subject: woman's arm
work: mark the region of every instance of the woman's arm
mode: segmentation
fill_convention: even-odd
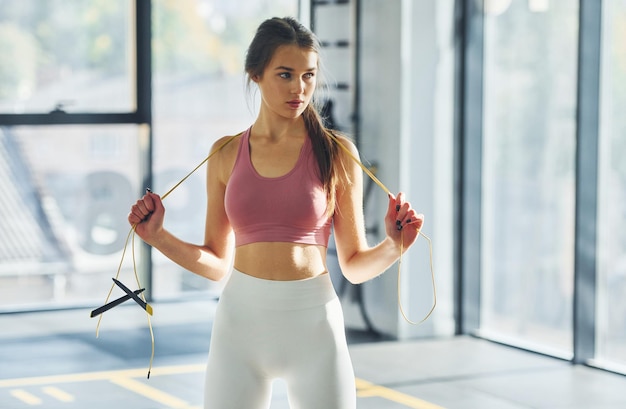
[[[414,243],[423,224],[423,215],[418,215],[404,199],[404,195],[400,193],[396,196],[390,195],[385,221],[386,236],[383,241],[372,247],[368,245],[365,233],[365,229],[363,205],[363,172],[359,165],[344,152],[341,157],[346,171],[345,177],[340,174],[340,182],[337,191],[337,205],[334,218],[334,229],[337,248],[338,258],[344,276],[352,283],[356,284],[365,282],[381,274],[393,264],[400,257],[401,240],[405,240],[402,245],[405,250]],[[355,145],[343,137],[341,142],[358,158],[358,152]]]
[[[165,210],[159,195],[148,192],[132,206],[128,219],[130,225],[136,225],[135,231],[146,243],[157,249],[171,260],[185,269],[204,277],[217,281],[224,277],[230,265],[234,240],[231,227],[224,209],[224,195],[228,171],[227,166],[229,161],[225,159],[227,152],[218,152],[207,163],[207,205],[204,243],[199,245],[186,242],[178,238],[165,229],[163,225]],[[223,139],[216,142],[213,149],[223,143]]]

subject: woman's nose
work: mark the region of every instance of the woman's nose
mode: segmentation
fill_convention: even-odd
[[[304,87],[305,89],[304,82],[304,81],[300,79],[296,79],[294,82],[292,92],[295,94],[300,94],[304,92]]]

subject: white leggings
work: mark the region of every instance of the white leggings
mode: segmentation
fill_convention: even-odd
[[[205,385],[205,409],[268,409],[271,401],[271,384],[273,379],[280,378],[286,382],[290,406],[294,409],[356,409],[355,378],[347,346],[341,304],[334,290],[329,274],[324,274],[315,278],[292,281],[276,281],[259,279],[234,270],[219,300],[212,332]]]

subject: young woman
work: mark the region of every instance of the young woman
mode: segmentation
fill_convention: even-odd
[[[354,375],[345,337],[341,305],[333,288],[326,264],[327,247],[332,225],[342,274],[352,283],[361,283],[380,275],[398,259],[401,248],[407,249],[413,244],[423,224],[423,215],[416,213],[401,193],[390,196],[385,220],[386,238],[371,248],[366,241],[362,203],[363,177],[361,168],[339,143],[358,159],[357,148],[346,138],[326,129],[314,105],[314,96],[320,72],[319,43],[313,33],[292,18],[271,18],[260,25],[247,53],[245,67],[249,82],[260,90],[261,102],[258,116],[252,126],[235,137],[225,137],[215,143],[207,168],[207,206],[204,244],[199,245],[183,242],[163,228],[164,208],[159,195],[149,192],[133,205],[128,220],[142,239],[184,268],[212,280],[228,279],[217,308],[211,339],[205,390],[205,407],[212,409],[260,409],[269,407],[272,380],[279,377],[286,381],[290,403],[296,409],[350,409],[356,406]]]

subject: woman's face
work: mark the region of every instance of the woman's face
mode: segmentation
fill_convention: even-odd
[[[253,80],[258,84],[261,94],[263,108],[268,109],[273,113],[285,118],[298,118],[310,102],[316,86],[318,66],[318,56],[316,52],[293,45],[285,45],[277,48],[271,60],[265,69],[262,76]]]

